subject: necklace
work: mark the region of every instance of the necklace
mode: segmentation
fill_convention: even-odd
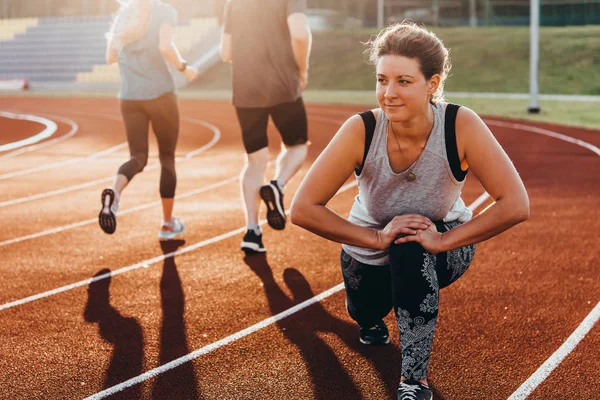
[[[401,154],[403,155],[403,151],[399,144],[396,133],[393,126],[393,123],[390,121],[389,123],[391,127],[395,141],[398,147]],[[406,180],[409,182],[413,182],[416,180],[416,176],[412,171],[410,167],[409,168],[408,173],[406,176]]]

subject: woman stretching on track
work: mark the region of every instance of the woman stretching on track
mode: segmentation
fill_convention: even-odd
[[[185,228],[182,221],[172,216],[176,183],[175,152],[179,128],[179,115],[174,83],[165,60],[184,74],[187,79],[191,81],[197,77],[197,69],[188,66],[177,48],[172,41],[172,27],[177,23],[177,12],[172,6],[157,0],[130,0],[122,3],[108,34],[106,58],[109,65],[119,61],[121,84],[119,95],[121,111],[125,126],[131,158],[120,167],[114,180],[112,187],[104,190],[101,197],[102,207],[99,216],[99,223],[104,232],[111,234],[116,231],[116,214],[121,193],[134,176],[143,170],[147,163],[148,153],[148,131],[151,124],[158,143],[161,168],[160,185],[163,213],[163,223],[158,235],[159,239],[166,240],[172,239],[184,233]]]
[[[524,186],[513,164],[480,117],[471,110],[441,101],[444,81],[450,69],[448,51],[434,34],[411,23],[401,23],[385,29],[369,45],[370,60],[376,67],[377,79],[376,92],[379,108],[349,118],[311,168],[294,198],[291,210],[291,221],[325,238],[342,243],[341,266],[345,285],[347,311],[360,327],[359,340],[365,344],[388,344],[389,336],[383,319],[393,308],[400,334],[402,351],[402,370],[397,395],[398,400],[431,400],[433,395],[427,381],[428,367],[438,312],[439,289],[456,281],[471,264],[477,243],[490,238],[527,219],[529,215],[529,200]],[[460,197],[468,170],[472,171],[495,202],[475,218]],[[359,190],[347,221],[326,207],[328,202],[354,171]]]

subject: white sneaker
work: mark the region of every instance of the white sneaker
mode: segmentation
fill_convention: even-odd
[[[158,238],[162,241],[167,240],[172,240],[182,235],[185,231],[185,225],[180,219],[176,218],[172,218],[172,222],[170,224],[163,222],[162,226],[158,234]]]

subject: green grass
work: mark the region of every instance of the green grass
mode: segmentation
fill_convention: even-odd
[[[456,98],[448,97],[447,100],[469,107],[481,115],[494,116],[501,116],[510,118],[536,121],[583,127],[600,130],[600,102],[563,101],[540,101],[541,113],[532,115],[527,112],[528,100],[467,98]],[[350,104],[363,105],[367,107],[377,107],[375,96],[374,92],[312,91],[307,91],[304,96],[307,102],[329,104]]]
[[[525,27],[486,27],[476,28],[460,27],[432,29],[450,50],[453,67],[451,74],[446,83],[446,92],[476,92],[527,93],[529,89],[529,29]],[[368,106],[375,106],[374,90],[375,86],[374,67],[365,62],[364,47],[360,42],[367,42],[376,30],[355,30],[351,31],[320,32],[314,34],[308,90],[305,94],[306,101],[318,103],[358,104]],[[600,95],[600,26],[581,26],[577,27],[542,27],[540,35],[540,93],[551,94]],[[527,100],[460,98],[448,99],[469,107],[481,114],[551,122],[600,129],[600,102],[541,101],[542,114],[536,115],[527,114]],[[180,97],[226,100],[230,100],[231,80],[231,66],[224,64],[218,64],[205,73],[199,80],[180,92]],[[115,93],[66,92],[62,93],[32,93],[33,96],[114,97]]]
[[[565,125],[583,127],[600,130],[600,102],[568,101],[540,101],[541,114],[527,114],[528,100],[465,98],[456,98],[448,97],[447,100],[466,106],[483,115],[494,116],[502,116],[511,118],[555,123]],[[367,107],[377,107],[374,90],[364,91],[331,91],[309,90],[304,93],[304,98],[307,103],[320,104],[342,104],[359,105]],[[82,92],[28,92],[23,93],[12,93],[7,96],[54,97],[105,97],[112,98],[116,97],[116,93],[108,92],[96,92],[92,93]],[[231,98],[231,90],[187,90],[179,93],[180,98],[224,101],[229,102]]]
[[[527,92],[529,77],[529,29],[525,27],[504,27],[472,28],[463,27],[459,28],[439,28],[433,30],[449,49],[453,67],[446,86],[447,91],[490,92]],[[540,92],[552,94],[579,94],[596,95],[600,93],[600,25],[579,27],[542,28],[540,35]],[[312,55],[310,83],[312,88],[325,89],[369,90],[375,85],[374,67],[365,63],[363,55],[364,47],[360,42],[365,42],[374,31],[358,31],[315,35],[315,44]]]
[[[455,28],[438,28],[432,29],[450,50],[451,59],[453,67],[446,85],[447,91],[523,93],[528,91],[529,79],[529,29],[525,27],[483,27],[477,28],[459,27]],[[576,27],[543,27],[540,31],[540,92],[550,94],[600,95],[600,26],[580,26]],[[375,84],[374,67],[366,63],[363,53],[366,47],[360,43],[365,42],[377,32],[373,30],[319,32],[314,34],[309,85],[312,90],[372,90]],[[192,86],[196,89],[230,89],[231,74],[229,65],[218,65]]]

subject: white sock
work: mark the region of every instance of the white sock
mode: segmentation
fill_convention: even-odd
[[[277,185],[280,191],[283,192],[284,188],[284,185],[280,180],[276,179],[278,180],[274,180],[274,181]]]
[[[248,224],[247,229],[248,230],[253,230],[256,235],[260,235],[261,233],[261,229],[259,225],[260,224]]]

